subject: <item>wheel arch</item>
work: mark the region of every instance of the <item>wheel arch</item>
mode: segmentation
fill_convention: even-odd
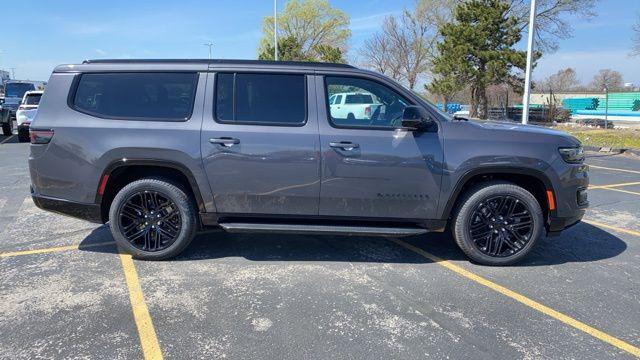
[[[111,163],[106,167],[101,176],[98,190],[96,193],[96,204],[100,205],[102,220],[104,224],[108,219],[109,209],[113,199],[120,189],[130,182],[147,177],[154,176],[167,178],[185,187],[200,213],[205,212],[205,204],[196,179],[191,170],[182,164],[173,161],[149,159],[121,159]]]
[[[554,203],[556,195],[551,181],[546,174],[541,171],[529,168],[519,167],[503,166],[495,167],[493,166],[474,169],[468,171],[458,180],[451,193],[443,209],[442,214],[442,219],[449,219],[462,196],[468,189],[477,184],[496,180],[500,180],[514,184],[522,187],[531,193],[538,201],[542,209],[546,222],[550,215],[555,215],[555,209],[550,209],[547,191],[551,191]]]

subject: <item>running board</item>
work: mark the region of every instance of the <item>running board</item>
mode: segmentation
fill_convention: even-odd
[[[403,227],[380,227],[358,226],[315,225],[297,224],[248,223],[220,223],[219,225],[226,231],[232,233],[282,233],[305,234],[338,235],[350,235],[381,236],[400,237],[418,235],[427,233],[429,230],[421,228]]]

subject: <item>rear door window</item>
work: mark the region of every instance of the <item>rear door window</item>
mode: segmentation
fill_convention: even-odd
[[[215,112],[217,121],[232,123],[245,123],[261,125],[303,125],[306,120],[306,90],[305,75],[291,74],[259,74],[237,73],[218,73],[216,79],[216,108]]]
[[[87,73],[80,75],[73,101],[73,107],[80,111],[100,117],[118,119],[186,121],[191,117],[197,84],[197,73],[171,73],[149,72],[147,73]]]

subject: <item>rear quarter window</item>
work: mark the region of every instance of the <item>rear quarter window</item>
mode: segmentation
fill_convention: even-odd
[[[86,73],[79,76],[71,104],[74,109],[92,115],[105,118],[119,119],[185,121],[191,117],[197,84],[198,73],[172,73],[150,72],[148,73]]]

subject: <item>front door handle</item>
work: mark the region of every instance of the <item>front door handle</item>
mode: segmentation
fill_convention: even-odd
[[[334,148],[338,148],[342,149],[346,151],[351,151],[355,149],[359,148],[359,144],[345,141],[341,141],[343,142],[331,142],[329,143],[330,147]]]
[[[240,140],[236,138],[226,137],[221,137],[219,138],[213,138],[209,139],[209,142],[213,144],[218,144],[226,147],[230,147],[236,144],[240,144]]]

